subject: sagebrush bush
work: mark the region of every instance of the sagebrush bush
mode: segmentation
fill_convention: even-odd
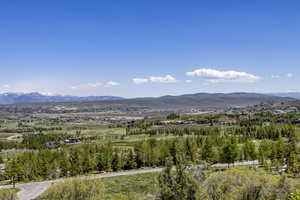
[[[104,185],[98,180],[73,178],[75,179],[73,179],[67,180],[61,183],[56,184],[52,186],[39,198],[37,199],[42,200],[95,200],[102,200],[104,199],[105,189]]]
[[[290,180],[283,176],[284,177],[273,176],[264,172],[253,171],[249,170],[244,170],[233,169],[222,172],[214,173],[207,178],[204,182],[200,184],[199,191],[199,199],[214,200],[216,199],[221,200],[228,200],[226,199],[235,200],[286,200],[293,189],[293,185]]]
[[[17,192],[17,190],[13,189],[1,189],[0,192],[0,200],[16,200],[18,199],[16,194]]]

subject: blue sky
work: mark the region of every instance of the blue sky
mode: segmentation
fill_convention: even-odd
[[[58,0],[1,0],[0,8],[0,92],[39,92],[86,96],[91,95],[113,95],[126,97],[171,95],[202,92],[273,92],[300,91],[300,11],[300,1],[262,0],[240,1],[222,0],[214,1],[140,0],[117,0],[113,1],[95,0],[84,1]]]

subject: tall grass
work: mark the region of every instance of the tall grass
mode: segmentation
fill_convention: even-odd
[[[16,193],[19,191],[15,189],[1,189],[0,192],[0,200],[16,200],[18,199]]]
[[[89,179],[83,179],[76,178],[68,180],[67,180],[61,183],[56,184],[49,188],[43,195],[37,199],[39,200],[92,200],[103,200],[104,198],[105,190],[104,186],[100,181]]]

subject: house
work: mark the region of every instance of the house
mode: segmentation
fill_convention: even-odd
[[[212,120],[204,119],[196,121],[197,124],[212,124]]]
[[[80,138],[72,137],[74,138],[70,138],[64,141],[66,145],[67,144],[72,144],[80,142],[82,140]]]
[[[278,118],[277,121],[277,123],[284,123],[286,120],[283,118]]]
[[[232,125],[236,125],[237,124],[237,120],[235,119],[225,119],[221,121],[220,124],[223,125],[227,125],[231,126]]]
[[[292,121],[292,124],[300,124],[300,119],[295,119],[297,120]]]
[[[172,121],[166,120],[164,121],[160,121],[160,124],[165,125],[172,124],[174,122]]]
[[[178,120],[174,122],[176,123],[174,124],[179,125],[189,124],[193,123],[190,121]]]
[[[48,142],[44,145],[48,148],[57,148],[60,146],[56,143],[51,141],[52,142]]]

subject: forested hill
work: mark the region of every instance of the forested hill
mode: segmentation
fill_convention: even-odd
[[[273,96],[274,95],[269,95],[254,93],[199,93],[195,94],[189,94],[178,96],[165,96],[157,98],[141,98],[135,99],[123,100],[120,102],[133,103],[140,105],[147,106],[153,108],[180,108],[184,107],[189,108],[193,108],[197,107],[204,108],[220,108],[240,106],[246,106],[258,104],[263,103],[271,103],[280,102],[293,101],[293,98]]]
[[[47,103],[27,103],[8,105],[0,105],[0,113],[57,113],[95,112],[112,111],[139,111],[147,109],[150,110],[154,109],[165,110],[170,110],[197,109],[207,110],[212,109],[222,109],[230,107],[236,107],[249,106],[264,103],[274,103],[292,101],[296,99],[285,97],[280,97],[269,95],[250,93],[231,93],[227,94],[221,93],[216,93],[212,94],[208,93],[200,93],[196,94],[190,94],[178,96],[164,96],[156,98],[143,98],[127,99],[109,100],[86,102],[65,102],[55,103],[51,102]]]

